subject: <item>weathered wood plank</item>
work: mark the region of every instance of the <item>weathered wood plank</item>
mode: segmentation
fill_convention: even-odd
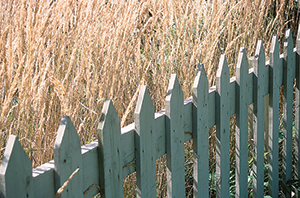
[[[194,167],[193,174],[194,181],[193,186],[193,197],[209,197],[209,138],[208,140],[209,133],[207,123],[208,125],[208,114],[210,113],[210,109],[208,107],[209,100],[208,85],[208,80],[205,72],[204,65],[200,64],[199,70],[196,76],[193,86],[193,103],[197,106],[196,111],[196,122],[194,125],[195,129],[193,135]]]
[[[148,198],[156,197],[156,172],[154,148],[153,145],[155,138],[153,127],[154,119],[154,107],[149,93],[146,86],[142,86],[139,95],[135,111],[135,128],[137,136],[135,139],[136,151],[136,167],[137,189],[137,197],[150,197]]]
[[[98,141],[94,141],[81,147],[82,161],[83,171],[82,171],[84,176],[83,179],[83,183],[82,181],[84,196],[85,198],[92,197],[100,192],[99,189],[100,185],[99,182],[99,173],[98,152]]]
[[[82,170],[82,159],[81,150],[80,139],[75,128],[74,127],[72,122],[69,117],[65,115],[62,119],[57,134],[54,147],[54,153],[55,175],[55,182],[56,192],[66,182],[74,171],[79,167],[79,172],[77,172],[68,184],[61,194],[61,197],[83,197],[82,186],[82,179],[83,181],[82,175],[83,171]]]
[[[99,125],[98,128],[98,144],[99,153],[98,151],[99,159],[99,173],[100,179],[101,197],[123,197],[123,193],[122,162],[121,158],[122,154],[121,139],[121,135],[120,120],[116,111],[111,101],[107,99],[104,103]]]
[[[296,45],[296,78],[295,97],[295,150],[295,175],[296,179],[300,179],[300,139],[299,135],[300,121],[300,25],[299,25],[297,34]]]
[[[248,197],[248,192],[247,188],[248,184],[248,176],[247,178],[248,172],[248,102],[247,104],[248,91],[247,89],[249,81],[248,68],[249,68],[246,53],[244,48],[241,48],[239,54],[238,61],[236,69],[236,80],[237,84],[236,95],[236,197]]]
[[[0,197],[4,197],[8,198],[11,197],[26,198],[35,196],[34,191],[34,183],[32,177],[32,169],[31,162],[27,155],[23,149],[17,137],[13,135],[10,135],[8,140],[0,168]]]
[[[99,192],[97,186],[99,186],[99,171],[97,167],[99,166],[98,161],[98,140],[97,140],[81,147],[81,151],[83,160],[83,172],[85,176],[83,179],[83,193],[92,187],[92,189],[84,197],[91,197],[95,195]],[[32,170],[33,179],[36,187],[35,190],[35,197],[54,197],[56,192],[54,185],[54,162],[53,160]],[[121,138],[122,140],[121,144],[122,150],[121,155],[123,169],[122,178],[124,178],[136,171],[135,156],[134,133],[135,135],[135,124],[133,123],[121,129]],[[156,134],[155,147],[155,159],[156,159],[162,156],[166,153],[165,146],[165,109],[155,113],[155,123],[154,125]],[[192,103],[192,98],[190,97],[184,101],[184,129],[185,133],[184,137],[184,141],[191,139],[192,123],[191,118],[192,114],[191,109],[195,107]],[[213,115],[214,115],[214,106],[210,106],[211,111],[209,115],[209,123],[213,126],[215,122]],[[214,104],[215,93],[213,88],[210,93],[210,97],[209,102]],[[45,189],[43,186],[49,186]]]
[[[278,143],[279,111],[279,90],[282,72],[281,68],[282,64],[279,57],[279,45],[277,35],[273,35],[272,39],[270,55],[270,85],[269,108],[269,133],[268,138],[269,146],[268,150],[269,152],[268,156],[269,168],[269,180],[270,186],[269,190],[272,194],[272,197],[278,197],[279,178],[278,177]]]
[[[282,163],[283,167],[283,178],[285,182],[291,179],[292,171],[292,132],[293,110],[293,81],[295,73],[295,58],[293,50],[293,40],[290,29],[288,29],[285,34],[284,49],[283,73],[284,75],[283,82],[284,86],[283,91],[283,133],[284,137],[283,144],[283,159]]]
[[[265,94],[268,89],[268,80],[269,78],[268,67],[265,66],[265,53],[261,39],[258,43],[255,54],[255,59],[253,60],[254,76],[254,86],[253,93],[254,97],[253,110],[253,130],[254,146],[253,159],[254,157],[253,166],[253,197],[263,197],[264,193],[264,135],[265,127],[264,129],[265,117]]]
[[[166,147],[167,153],[167,193],[168,197],[185,197],[185,180],[184,157],[184,141],[183,118],[183,93],[177,78],[175,74],[172,74],[170,81],[166,98],[165,102],[166,104],[166,131],[167,143]]]
[[[135,124],[133,123],[121,129],[121,138],[122,140],[120,148],[121,147],[122,148],[121,157],[122,173],[122,178],[124,178],[136,171],[136,166],[135,159],[136,161],[135,142]]]
[[[54,169],[54,161],[52,160],[32,170],[32,174],[34,182],[35,190],[35,197],[45,198],[50,197],[55,197],[55,192],[56,194],[55,187],[55,183],[54,178],[55,174]],[[46,188],[44,187],[47,186]]]
[[[216,182],[217,180],[216,189],[217,197],[225,197],[223,198],[229,197],[229,172],[230,168],[229,155],[229,138],[230,128],[229,124],[230,120],[230,88],[229,79],[230,75],[225,55],[221,55],[220,61],[217,73],[216,80],[216,87],[217,91],[216,98],[216,137],[217,135],[216,142]]]

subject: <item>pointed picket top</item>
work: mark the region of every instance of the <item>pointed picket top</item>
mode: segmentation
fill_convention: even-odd
[[[275,81],[276,82],[273,82],[275,87],[279,87],[280,85],[280,79],[279,74],[280,70],[279,55],[279,44],[277,35],[273,35],[271,43],[270,58],[270,65],[273,69],[273,77]]]
[[[144,84],[141,88],[137,102],[136,108],[135,110],[135,114],[138,115],[146,113],[150,115],[153,114],[154,114],[154,108],[153,103],[150,96],[149,92],[146,86]],[[146,111],[147,112],[142,112],[142,111]]]
[[[293,40],[292,36],[291,31],[290,29],[287,29],[285,33],[284,46],[284,54],[286,58],[287,56],[287,55],[293,52],[294,43]]]
[[[297,53],[300,54],[300,26],[299,24],[298,29],[296,41],[296,45]]]
[[[278,189],[279,180],[278,175],[278,142],[275,140],[278,140],[279,114],[279,89],[282,77],[281,68],[282,64],[279,58],[279,45],[277,35],[273,35],[271,44],[270,57],[270,66],[272,74],[272,80],[270,80],[271,83],[269,91],[270,91],[269,104],[269,143],[268,147],[270,153],[268,156],[268,160],[270,165],[269,168],[269,175],[270,190],[272,194],[272,197],[278,197],[278,192],[272,189]]]
[[[230,80],[229,82],[230,75],[228,66],[225,55],[221,55],[218,69],[216,79],[216,88],[217,92],[216,103],[216,154],[216,197],[229,197],[229,170],[230,172],[229,164],[230,166],[229,157],[229,146],[230,142],[229,135],[229,121],[230,115],[229,111],[231,107],[230,106]]]
[[[82,180],[82,163],[81,148],[80,139],[74,126],[69,116],[64,115],[61,121],[61,123],[57,132],[57,135],[54,147],[54,153],[55,175],[55,185],[57,190],[67,181],[72,173],[76,171],[77,167],[80,170],[74,175],[72,179],[64,190],[61,194],[61,197],[83,197]]]
[[[16,136],[10,135],[8,140],[0,168],[0,197],[19,197],[21,198],[34,197],[32,174],[32,169],[31,162],[21,145]]]
[[[284,49],[284,53],[285,59],[287,62],[287,69],[290,80],[291,78],[290,82],[295,76],[294,77],[295,74],[296,69],[295,66],[295,56],[293,51],[294,45],[292,36],[291,31],[290,29],[287,29],[285,34]]]
[[[254,175],[253,180],[253,193],[254,197],[263,197],[264,191],[264,185],[263,187],[264,177],[264,131],[265,131],[264,127],[265,119],[264,114],[265,106],[264,108],[265,100],[264,95],[268,93],[269,83],[269,71],[265,64],[265,51],[263,45],[262,40],[259,40],[256,47],[254,65],[253,63],[255,77],[254,78],[254,85],[253,92],[254,96],[253,109],[253,128],[254,144],[255,148],[253,154],[254,159],[253,168]]]
[[[197,65],[196,74],[197,76],[198,72],[200,72],[202,69],[203,65],[204,64],[200,63]]]
[[[111,100],[106,100],[103,105],[102,113],[100,118],[100,122],[98,126],[98,140],[99,148],[98,146],[99,156],[99,172],[101,193],[101,197],[123,197],[123,180],[122,176],[121,145],[121,131],[120,120],[115,108],[113,105]]]
[[[196,98],[199,93],[200,90],[200,93],[205,92],[203,91],[208,92],[208,86],[209,88],[208,81],[204,66],[202,63],[199,63],[197,69],[198,67],[197,71],[198,71],[194,81],[193,88],[193,94],[194,94]]]
[[[102,129],[106,127],[110,122],[111,117],[112,118],[115,119],[114,122],[114,123],[119,126],[120,122],[120,120],[115,108],[112,102],[113,101],[106,99],[103,105],[103,107],[102,112],[100,120],[98,127],[98,129]]]
[[[284,60],[283,75],[285,76],[283,79],[284,88],[283,89],[283,102],[282,100],[283,108],[283,136],[285,137],[283,143],[282,159],[283,169],[283,179],[286,181],[290,180],[292,176],[292,146],[293,142],[292,137],[292,132],[293,122],[292,124],[293,116],[293,80],[295,76],[295,55],[293,51],[294,43],[293,45],[293,40],[290,29],[286,30],[284,45],[284,56],[285,62]]]
[[[155,151],[155,141],[153,128],[154,118],[154,107],[148,90],[146,86],[142,86],[139,95],[135,111],[135,127],[137,135],[138,135],[135,140],[136,144],[136,166],[137,188],[137,197],[156,197],[156,171],[154,151]]]
[[[219,64],[216,77],[216,88],[218,93],[221,94],[221,88],[224,83],[229,83],[230,75],[228,66],[227,62],[226,57],[225,55],[221,55]]]
[[[247,85],[248,81],[248,67],[249,69],[246,53],[244,48],[241,48],[239,54],[238,60],[236,68],[236,80],[237,84],[236,95],[237,100],[236,103],[236,182],[236,197],[247,197],[247,192],[248,192],[247,188],[248,182],[247,184],[248,162],[248,103],[247,105],[248,87]]]
[[[168,103],[175,99],[176,100],[182,100],[182,105],[183,103],[183,92],[180,85],[177,77],[176,74],[172,74],[171,77],[168,88],[166,99],[166,110],[167,112],[169,108],[167,108]]]
[[[260,75],[266,75],[267,67],[265,65],[265,51],[264,49],[262,40],[259,40],[257,44],[257,45],[255,53],[255,58],[258,59],[258,64],[254,64],[254,72],[257,76]]]
[[[209,150],[208,152],[209,147],[208,143],[209,139],[208,137],[209,133],[207,123],[208,123],[207,116],[211,110],[208,107],[209,100],[208,85],[208,81],[203,64],[198,65],[199,70],[194,81],[193,88],[193,101],[196,107],[197,107],[196,112],[197,117],[196,122],[193,126],[193,148],[194,154],[193,158],[194,162],[194,168],[193,175],[194,179],[193,186],[194,197],[209,197],[209,154]]]
[[[245,81],[247,82],[248,71],[249,69],[248,61],[246,53],[245,48],[242,47],[240,50],[237,63],[236,72],[236,80],[239,85],[241,85],[241,83],[241,81]],[[241,86],[245,86],[246,89],[246,84],[244,84]]]
[[[172,74],[170,81],[166,98],[165,102],[166,110],[166,136],[167,166],[167,197],[185,197],[185,188],[184,157],[184,142],[183,119],[183,93],[177,78],[176,74]]]

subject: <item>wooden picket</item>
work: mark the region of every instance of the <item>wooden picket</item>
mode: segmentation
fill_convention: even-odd
[[[182,91],[176,75],[172,74],[167,93],[166,100],[166,117],[167,115],[166,124],[166,135],[167,167],[167,193],[168,197],[185,197],[185,172],[184,165],[184,144],[183,121],[183,112],[182,108],[183,104],[183,93]]]
[[[146,86],[142,86],[137,102],[135,113],[135,126],[137,135],[136,142],[137,151],[136,156],[137,161],[136,162],[137,191],[137,197],[156,197],[156,168],[155,163],[156,157],[155,159],[154,152],[155,148],[153,144],[154,140],[153,123],[154,125],[154,107],[148,91]]]
[[[265,52],[263,46],[262,41],[258,41],[258,42],[255,54],[255,59],[253,60],[254,76],[254,86],[253,90],[257,90],[253,92],[254,97],[253,106],[253,130],[254,146],[253,159],[254,157],[253,168],[254,175],[253,178],[253,197],[263,197],[264,193],[264,148],[265,114],[264,109],[265,111],[265,96],[268,92],[269,84],[268,85],[269,79],[269,72],[268,67],[265,66]]]
[[[122,171],[121,154],[122,150],[121,143],[121,133],[120,120],[116,111],[111,101],[110,100],[106,100],[103,106],[103,110],[101,115],[100,122],[98,129],[99,153],[99,172],[101,195],[104,197],[123,197],[122,182],[122,176],[121,169]]]
[[[193,86],[193,96],[184,100],[178,77],[174,73],[171,77],[165,100],[165,109],[155,113],[154,106],[146,86],[141,87],[135,110],[134,123],[122,128],[115,108],[109,99],[104,102],[97,132],[98,140],[80,147],[80,139],[72,122],[68,116],[63,116],[58,130],[54,148],[54,159],[32,170],[31,163],[16,136],[9,137],[0,169],[0,197],[92,197],[98,193],[103,197],[124,197],[123,186],[123,179],[132,173],[136,172],[136,197],[157,197],[156,170],[156,159],[166,154],[167,184],[167,197],[185,197],[185,153],[184,142],[193,139],[193,197],[209,197],[212,190],[215,190],[217,197],[247,197],[251,190],[253,197],[264,197],[264,164],[266,159],[269,168],[268,177],[269,186],[268,193],[274,197],[279,197],[279,185],[283,186],[284,194],[289,197],[291,193],[286,184],[293,179],[299,179],[300,171],[299,157],[300,153],[299,127],[300,85],[300,25],[299,27],[295,50],[290,29],[286,31],[283,54],[280,54],[278,38],[273,35],[268,62],[266,57],[262,41],[258,41],[255,56],[247,58],[245,49],[241,47],[236,68],[236,76],[231,78],[225,55],[221,56],[216,78],[216,86],[209,87],[207,76],[203,65],[199,63]],[[209,156],[209,129],[216,125],[216,178],[215,189],[211,188]],[[282,121],[283,139],[282,158],[282,177],[279,173],[279,130],[281,126],[279,120],[279,107],[280,89],[283,85],[283,110]],[[235,151],[235,164],[230,164],[230,134],[235,133],[236,138]],[[248,132],[249,128],[253,129],[253,159],[249,160],[248,146],[249,136]],[[248,126],[248,107],[253,104],[253,127]],[[248,186],[248,177],[249,165],[252,165],[253,177],[253,187]],[[230,118],[233,114],[236,119],[236,127],[234,132],[230,130]],[[235,170],[235,193],[231,190],[230,176]],[[296,77],[295,100],[293,100],[293,88]],[[293,131],[293,108],[295,112],[295,123]]]
[[[230,95],[231,95],[230,90],[230,81],[229,83],[230,74],[225,55],[221,55],[219,66],[217,73],[216,80],[217,80],[216,85],[216,90],[217,94],[216,99],[217,99],[216,104],[217,104],[216,111],[216,133],[217,137],[216,144],[216,182],[217,190],[216,188],[217,197],[229,197],[229,181],[230,163],[229,159],[230,145]]]
[[[83,197],[82,190],[82,157],[81,152],[80,139],[75,128],[74,128],[73,124],[68,116],[63,116],[60,126],[57,133],[57,136],[54,147],[55,183],[56,187],[56,191],[63,186],[63,185],[69,178],[72,173],[78,169],[78,171],[72,178],[66,187],[60,195],[62,198],[69,197]]]
[[[242,48],[239,54],[238,61],[236,69],[236,80],[237,84],[236,95],[236,182],[237,180],[236,189],[236,197],[247,197],[248,195],[247,185],[248,181],[248,121],[248,105],[247,96],[249,86],[247,85],[249,76],[248,74],[249,68],[245,50],[246,49]]]
[[[208,80],[205,71],[204,67],[201,63],[194,82],[193,89],[193,102],[195,106],[197,106],[196,118],[197,118],[195,126],[194,124],[195,129],[193,131],[193,140],[194,162],[194,182],[193,187],[194,193],[194,197],[202,196],[205,197],[209,197],[209,146],[208,142],[209,140],[208,121],[209,117],[205,115],[207,115],[210,111],[208,104],[209,103]]]
[[[279,71],[282,71],[282,61],[279,57],[279,46],[278,39],[275,34],[272,39],[270,57],[270,65],[271,73],[270,71],[271,76],[270,80],[269,113],[269,141],[268,139],[269,145],[268,151],[269,153],[268,157],[269,165],[269,181],[271,188],[268,190],[272,193],[272,197],[278,197],[278,190],[279,181],[278,174],[279,170],[278,163],[278,147],[279,129],[278,131],[279,125],[279,88],[281,84],[282,80],[282,73]]]
[[[0,166],[0,183],[1,187],[0,196],[3,197],[18,197],[23,198],[30,197],[34,197],[34,187],[32,177],[32,169],[31,162],[22,147],[16,136],[12,135],[9,138],[2,162]]]
[[[283,82],[283,132],[284,136],[283,147],[283,175],[285,182],[291,179],[292,171],[292,133],[293,111],[293,80],[295,76],[295,56],[293,50],[293,39],[290,30],[288,30],[285,35],[284,48],[283,75],[284,73]]]

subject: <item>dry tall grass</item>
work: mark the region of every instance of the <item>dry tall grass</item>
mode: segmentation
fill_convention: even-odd
[[[200,62],[204,63],[211,84],[213,84],[220,54],[225,52],[233,76],[238,49],[243,45],[247,48],[248,56],[253,55],[257,40],[264,40],[265,48],[268,53],[271,35],[276,32],[281,40],[284,35],[284,30],[287,25],[295,32],[299,18],[296,2],[281,0],[231,0],[195,1],[181,0],[176,1],[130,0],[126,1],[84,0],[1,0],[0,5],[0,145],[0,157],[2,158],[7,138],[11,134],[17,135],[35,167],[50,160],[53,154],[53,147],[57,129],[63,114],[69,114],[84,144],[96,138],[96,131],[104,98],[112,99],[122,121],[123,126],[132,121],[132,114],[140,86],[145,83],[149,89],[157,110],[164,108],[164,98],[171,73],[177,73],[186,98],[191,95],[191,89],[195,74],[196,64]]]

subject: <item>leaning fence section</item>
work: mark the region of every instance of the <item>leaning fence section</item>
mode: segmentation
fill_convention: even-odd
[[[193,95],[184,101],[182,91],[176,75],[172,74],[165,101],[165,109],[155,113],[153,103],[146,86],[142,86],[136,105],[134,123],[123,128],[120,127],[120,120],[111,101],[105,100],[98,129],[98,140],[80,147],[80,139],[72,122],[68,116],[63,116],[57,135],[54,147],[54,159],[32,170],[31,162],[23,149],[16,136],[9,137],[0,169],[0,197],[92,197],[100,192],[101,197],[123,197],[123,179],[136,171],[136,197],[156,197],[156,159],[166,154],[167,184],[167,197],[185,197],[185,184],[184,143],[189,139],[193,138],[193,197],[209,197],[209,128],[216,126],[216,197],[230,197],[230,116],[235,114],[236,122],[235,134],[236,138],[235,151],[235,197],[248,197],[248,129],[248,115],[252,116],[254,150],[253,157],[253,197],[264,197],[264,163],[268,163],[268,181],[270,185],[268,192],[274,197],[278,197],[279,184],[284,186],[293,179],[299,179],[300,170],[299,155],[299,107],[300,97],[299,93],[300,81],[300,28],[295,48],[290,30],[286,31],[283,54],[279,54],[279,44],[276,34],[272,39],[268,62],[266,59],[262,41],[258,42],[254,57],[248,59],[245,50],[241,48],[236,68],[236,76],[231,78],[225,55],[221,56],[216,78],[216,86],[209,88],[207,77],[203,65],[199,64],[193,86]],[[282,119],[283,123],[282,178],[279,178],[279,105],[280,89],[283,85],[283,97],[282,101],[283,111]],[[295,111],[295,123],[293,127],[293,107]],[[249,105],[253,105],[253,112],[248,112]],[[288,196],[291,191],[285,190]],[[293,132],[294,134],[294,149],[293,146]],[[296,82],[294,87],[294,78]]]

